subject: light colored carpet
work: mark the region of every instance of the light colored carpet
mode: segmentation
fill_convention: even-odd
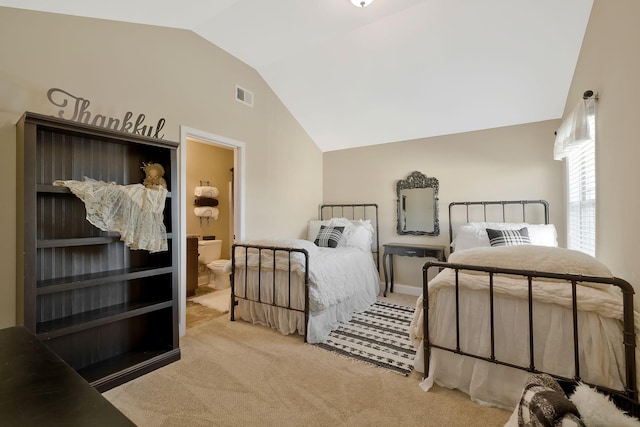
[[[231,323],[226,314],[190,328],[181,340],[182,359],[104,393],[105,397],[139,426],[442,426],[501,426],[510,418],[508,412],[475,404],[464,394],[436,386],[427,394],[419,388],[420,374],[414,372],[407,377],[304,344],[300,336],[282,336],[279,332],[263,326],[249,324],[240,320]]]

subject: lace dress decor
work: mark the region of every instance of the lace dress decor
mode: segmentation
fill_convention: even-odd
[[[167,251],[167,241],[166,228],[163,221],[163,213],[167,193],[167,189],[160,185],[146,187],[142,184],[120,185],[113,182],[104,182],[85,177],[83,181],[71,180],[56,180],[53,184],[57,186],[65,186],[75,195],[84,202],[86,210],[86,219],[100,230],[119,233],[123,242],[133,250],[147,250],[151,252]]]

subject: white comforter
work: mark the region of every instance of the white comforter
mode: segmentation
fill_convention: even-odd
[[[578,306],[582,323],[580,333],[599,341],[580,344],[593,345],[586,366],[581,364],[583,372],[590,372],[597,377],[609,381],[606,385],[620,387],[620,378],[611,379],[606,377],[619,374],[623,376],[623,349],[617,320],[622,319],[622,295],[618,287],[580,282],[583,286],[577,286]],[[452,254],[449,258],[450,263],[573,274],[586,276],[611,277],[611,273],[607,267],[593,258],[580,252],[553,247],[527,246],[470,249]],[[560,341],[571,340],[570,330],[571,324],[560,307],[571,307],[571,286],[552,279],[534,279],[533,293],[536,304],[543,303],[545,307],[538,305],[534,306],[534,314],[546,313],[549,330],[539,337],[535,336],[537,342],[547,347],[537,360],[537,368],[544,370],[544,364],[561,356],[557,343],[553,345],[553,333],[560,328],[568,328]],[[446,317],[453,309],[454,292],[450,290],[455,285],[455,272],[451,269],[444,269],[429,284],[430,331],[432,339],[439,333],[444,338],[449,339],[451,317],[446,322],[434,317],[436,313],[444,313],[443,307],[447,305]],[[472,384],[481,376],[491,377],[486,381],[497,380],[498,375],[486,373],[495,367],[484,367],[480,376],[476,368],[470,368],[471,378],[456,378],[452,381],[439,375],[438,368],[424,381],[423,388],[428,389],[434,381],[466,391],[475,400],[509,408],[512,403],[507,400],[493,400],[490,386]],[[505,312],[519,313],[526,309],[528,294],[527,282],[514,276],[494,275],[494,292]],[[469,292],[478,300],[468,304],[461,315],[462,321],[473,318],[479,313],[487,313],[488,298],[478,299],[479,291],[488,289],[489,278],[486,273],[467,271],[458,273],[461,292]],[[409,332],[415,347],[421,349],[423,334],[422,296],[418,301]],[[499,331],[512,339],[511,346],[526,346],[528,352],[528,331],[515,331],[513,326],[500,324]],[[461,344],[468,349],[480,345],[477,337],[486,333],[469,331]],[[441,372],[459,372],[456,368],[443,368],[449,358],[459,357],[450,355],[439,359]],[[423,359],[418,355],[416,369],[422,371]],[[561,366],[557,369],[572,371],[572,366]],[[640,323],[636,320],[636,335]],[[504,352],[509,353],[515,357],[515,353],[510,350]],[[517,340],[525,344],[517,344],[512,341]],[[519,306],[512,302],[523,301]],[[474,389],[480,392],[474,396]],[[502,344],[496,342],[497,349]],[[440,299],[439,294],[446,290]],[[640,319],[636,311],[635,318]],[[486,327],[486,323],[478,328]]]

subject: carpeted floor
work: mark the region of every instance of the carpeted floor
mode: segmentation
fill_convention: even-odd
[[[188,328],[185,336],[181,338],[182,359],[104,393],[105,397],[139,426],[387,426],[502,426],[511,415],[505,411],[475,404],[463,393],[436,387],[426,394],[419,387],[420,374],[413,372],[406,377],[305,344],[300,336],[284,336],[272,329],[240,321],[232,322],[224,314]],[[415,297],[407,297],[409,306],[415,303]]]

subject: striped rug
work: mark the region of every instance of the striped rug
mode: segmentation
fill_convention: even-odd
[[[414,312],[413,308],[378,301],[365,312],[355,314],[350,322],[342,325],[336,330],[331,332],[326,342],[315,344],[317,346],[327,350],[397,372],[406,376],[413,370],[413,363],[415,351],[408,335],[408,329]]]

